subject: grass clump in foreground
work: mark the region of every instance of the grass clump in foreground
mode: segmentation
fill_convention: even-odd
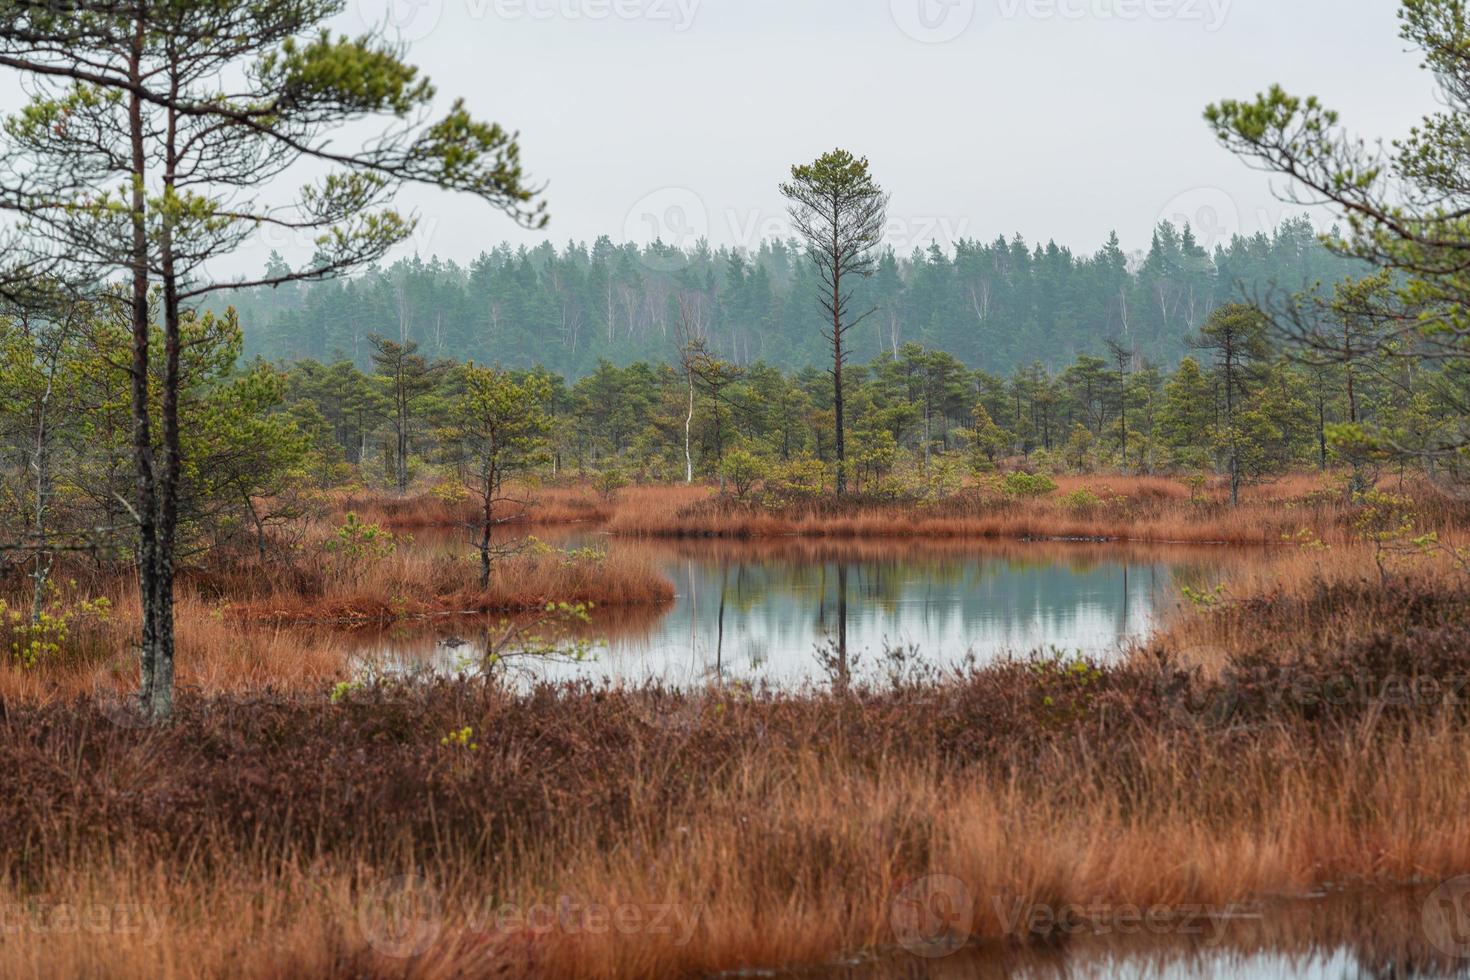
[[[1117,664],[1025,659],[975,667],[936,682],[896,674],[882,685],[776,695],[735,688],[688,693],[563,685],[518,692],[481,681],[341,689],[311,696],[183,697],[173,726],[149,730],[92,701],[39,703],[7,698],[0,713],[0,903],[41,916],[60,901],[138,910],[144,925],[133,932],[20,932],[0,948],[0,974],[282,976],[654,976],[830,960],[849,950],[893,945],[892,896],[915,876],[938,872],[960,879],[977,899],[963,930],[978,938],[1018,934],[1005,912],[1019,903],[1223,904],[1322,884],[1437,880],[1470,871],[1470,706],[1455,679],[1470,676],[1470,607],[1451,581],[1342,583],[1211,612],[1238,644],[1220,663],[1191,665],[1166,637]],[[1299,629],[1358,608],[1366,626],[1356,638],[1335,647]],[[623,928],[593,928],[597,909],[618,911]]]

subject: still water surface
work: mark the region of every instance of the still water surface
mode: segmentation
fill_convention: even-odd
[[[880,670],[887,648],[913,648],[936,669],[1040,650],[1104,657],[1149,634],[1179,600],[1181,584],[1208,587],[1218,581],[1230,559],[1219,549],[1137,549],[1105,544],[955,544],[902,542],[839,546],[786,542],[646,543],[609,540],[600,546],[644,549],[678,590],[674,603],[655,609],[603,611],[595,615],[586,663],[536,665],[536,676],[605,678],[630,682],[656,680],[679,686],[737,680],[791,687],[824,678],[818,651],[845,652],[855,678]],[[423,666],[445,673],[473,660],[484,644],[477,631],[460,624],[405,627],[367,641],[363,650],[381,667],[397,670]]]
[[[930,959],[898,948],[826,968],[787,974],[832,980],[906,980],[911,977],[956,980],[1251,980],[1447,980],[1470,977],[1470,917],[1462,908],[1446,908],[1433,881],[1416,885],[1374,889],[1351,889],[1258,901],[1204,924],[1192,919],[1189,929],[1131,928],[1126,935],[1105,926],[1040,937],[1027,944],[1004,941],[978,944]]]

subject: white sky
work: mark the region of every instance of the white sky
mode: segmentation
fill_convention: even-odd
[[[685,242],[702,232],[715,244],[752,244],[782,224],[783,206],[775,187],[792,164],[839,145],[870,157],[877,177],[892,193],[891,238],[902,251],[929,240],[1017,233],[1091,252],[1116,228],[1127,251],[1146,248],[1151,229],[1162,217],[1191,218],[1208,244],[1216,234],[1273,227],[1285,212],[1268,179],[1218,147],[1200,116],[1206,103],[1224,97],[1247,97],[1277,81],[1298,94],[1319,94],[1365,136],[1398,136],[1434,105],[1432,80],[1397,35],[1396,4],[1385,0],[350,0],[343,27],[390,17],[444,95],[462,94],[476,113],[521,131],[527,168],[546,182],[552,241],[662,237]],[[428,191],[407,195],[423,216],[416,251],[466,260],[500,239],[537,241],[488,209]]]
[[[1216,145],[1200,114],[1207,103],[1222,97],[1247,97],[1277,81],[1298,94],[1318,94],[1364,136],[1398,136],[1434,105],[1432,80],[1400,39],[1392,0],[349,0],[335,27],[353,32],[389,17],[445,99],[462,94],[476,114],[520,131],[527,170],[545,183],[552,223],[545,233],[523,232],[486,206],[422,189],[404,194],[423,220],[411,251],[466,261],[500,241],[651,239],[688,244],[701,233],[717,244],[751,244],[785,225],[778,185],[792,165],[839,145],[869,157],[878,180],[892,192],[890,239],[899,249],[1016,232],[1090,253],[1116,228],[1129,252],[1143,249],[1157,220],[1191,218],[1207,245],[1220,235],[1274,226],[1285,212],[1268,180]],[[276,240],[253,245],[216,276],[259,270],[271,245],[302,261],[310,248]]]

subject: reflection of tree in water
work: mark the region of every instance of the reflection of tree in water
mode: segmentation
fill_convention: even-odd
[[[847,550],[749,549],[743,545],[732,549],[704,548],[681,562],[680,572],[689,577],[686,596],[702,592],[709,599],[678,614],[687,617],[691,651],[701,635],[717,669],[730,670],[732,654],[756,664],[775,653],[804,655],[825,637],[842,638],[841,659],[850,662],[858,653],[881,654],[883,645],[919,642],[921,654],[942,658],[1009,644],[1017,654],[1048,645],[1054,635],[1065,649],[1081,642],[1094,651],[1147,626],[1154,611],[1177,597],[1172,565],[1161,562],[1130,562],[1147,554],[1129,552],[1110,560],[1107,546],[1094,545],[1085,559],[1036,544],[1037,558],[1005,548],[1000,555],[965,553],[957,548],[929,554],[906,547],[892,547],[893,557],[879,559],[870,545],[852,549],[854,560],[845,560]],[[1203,560],[1190,568],[1214,568]],[[836,614],[846,604],[845,621]]]
[[[842,641],[837,652],[853,679],[879,666],[887,647],[916,648],[921,660],[939,666],[972,652],[981,659],[1007,651],[1022,655],[1051,645],[1100,655],[1131,631],[1147,628],[1164,608],[1178,601],[1181,580],[1212,586],[1231,577],[1229,552],[1097,544],[877,541],[652,542],[610,539],[608,548],[643,552],[675,582],[679,596],[675,605],[596,608],[589,626],[573,632],[599,644],[590,672],[641,677],[653,672],[675,683],[701,683],[738,676],[796,682],[816,674],[812,651],[830,636]],[[432,654],[435,634],[462,633],[467,625],[442,623],[405,626],[399,636],[379,637],[373,646],[407,656]],[[1255,563],[1260,553],[1241,552]]]
[[[847,563],[835,563],[833,577],[835,586],[830,609],[824,580],[818,610],[818,625],[826,640],[825,644],[817,644],[816,661],[834,691],[845,691],[850,682],[854,665],[850,656],[847,631],[848,625],[849,569]],[[825,579],[826,566],[822,568]]]

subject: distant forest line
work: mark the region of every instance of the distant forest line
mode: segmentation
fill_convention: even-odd
[[[275,361],[350,359],[362,368],[370,364],[371,335],[416,342],[426,356],[523,368],[540,367],[574,378],[590,374],[602,359],[619,366],[675,358],[681,315],[716,355],[741,365],[762,362],[792,370],[829,361],[815,275],[795,241],[770,240],[755,250],[614,243],[604,236],[591,245],[497,246],[465,266],[435,258],[403,259],[352,278],[225,293],[239,311],[248,355]],[[1207,251],[1188,227],[1160,223],[1146,252],[1126,254],[1115,234],[1093,255],[1080,255],[1053,243],[1031,246],[1022,239],[964,240],[948,252],[935,244],[904,257],[887,251],[874,275],[858,285],[854,308],[875,310],[851,335],[852,357],[861,362],[911,343],[948,352],[972,368],[1003,374],[1036,362],[1057,369],[1116,340],[1150,362],[1177,365],[1213,309],[1241,299],[1296,291],[1364,272],[1363,265],[1325,249],[1307,218],[1291,218],[1270,234],[1237,235]],[[278,274],[286,264],[274,253],[267,267]]]

